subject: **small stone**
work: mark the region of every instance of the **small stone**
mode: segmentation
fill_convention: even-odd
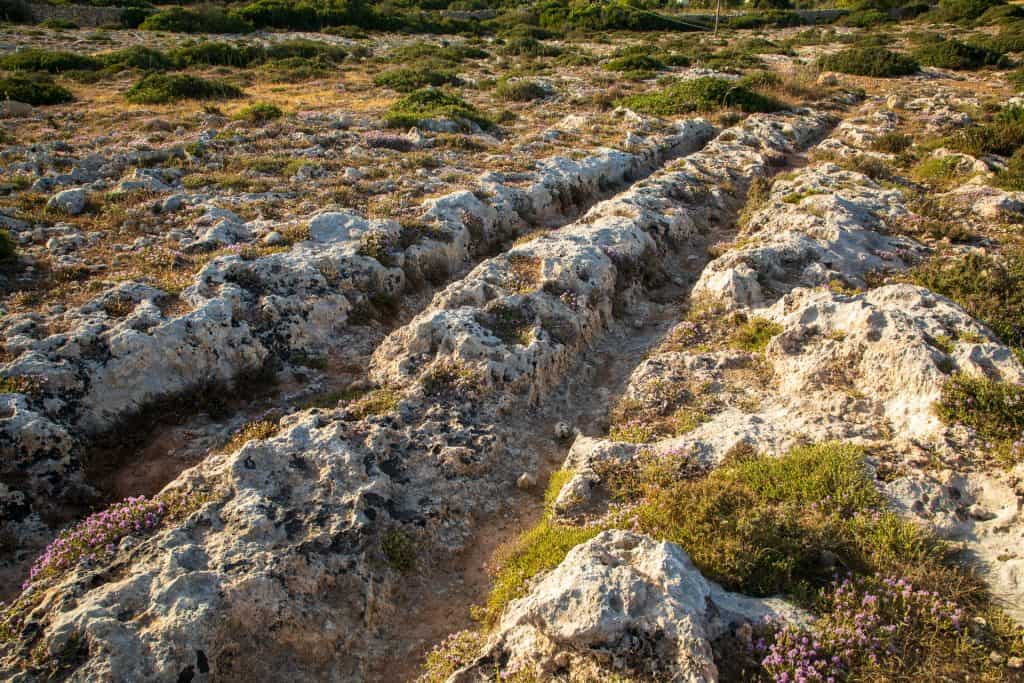
[[[1017,656],[1008,658],[1006,664],[1008,668],[1018,670],[1024,668],[1024,658],[1019,657],[1015,657]]]
[[[47,204],[47,209],[74,216],[80,214],[84,210],[86,203],[86,191],[82,188],[72,188],[60,192],[51,197]]]
[[[989,656],[989,660],[994,664],[1000,664],[1004,662],[1005,658],[1003,655],[995,651],[992,651]]]
[[[570,425],[564,422],[558,422],[555,426],[554,430],[555,438],[561,441],[565,441],[574,436],[574,431]]]
[[[525,491],[533,488],[536,484],[536,478],[532,475],[528,473],[522,473],[517,480],[516,485],[518,489]]]
[[[284,240],[283,236],[278,231],[272,231],[263,237],[264,244],[272,246],[282,243]]]
[[[988,521],[996,518],[996,514],[975,503],[968,508],[968,514],[974,519],[980,521]]]
[[[825,86],[829,86],[829,87],[838,85],[839,80],[835,73],[825,72],[820,74],[817,80],[818,85]]]

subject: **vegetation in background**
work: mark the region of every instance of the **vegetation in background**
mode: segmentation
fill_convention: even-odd
[[[784,107],[780,102],[727,79],[716,77],[701,77],[694,79],[677,81],[656,92],[625,97],[618,103],[639,112],[662,116],[671,116],[694,112],[707,112],[725,108],[734,108],[747,113],[776,111]]]
[[[0,79],[0,99],[8,99],[23,102],[35,106],[59,104],[73,101],[74,97],[70,91],[48,79],[37,76],[32,78],[19,75],[15,75]]]
[[[242,97],[243,93],[239,88],[221,80],[205,79],[189,75],[177,74],[161,74],[156,73],[145,76],[126,93],[126,99],[133,104],[165,104],[187,99],[202,100],[234,99]]]
[[[475,123],[485,129],[493,128],[495,123],[473,106],[458,96],[435,89],[420,89],[405,96],[389,107],[385,114],[385,122],[390,127],[415,127],[424,119],[446,118],[451,120]]]
[[[818,61],[818,66],[823,70],[839,72],[848,74],[881,78],[891,78],[909,75],[917,72],[919,68],[917,62],[911,58],[889,50],[876,48],[857,47],[843,50],[833,54],[821,57]]]

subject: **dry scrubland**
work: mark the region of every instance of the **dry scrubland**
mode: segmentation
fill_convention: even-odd
[[[740,681],[1024,680],[1024,95],[1024,8],[988,0],[944,0],[937,6],[850,5],[823,25],[783,7],[730,11],[717,37],[664,8],[622,4],[514,6],[477,18],[409,6],[307,5],[263,1],[223,8],[134,6],[121,13],[122,25],[89,30],[58,21],[27,24],[24,5],[1,3],[0,92],[0,423],[0,677],[5,680]]]

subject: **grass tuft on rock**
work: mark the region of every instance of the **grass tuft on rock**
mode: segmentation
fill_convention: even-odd
[[[126,99],[133,104],[166,104],[184,100],[218,100],[239,98],[243,96],[242,91],[235,86],[220,80],[205,79],[189,75],[177,74],[149,74],[134,85],[126,94]]]

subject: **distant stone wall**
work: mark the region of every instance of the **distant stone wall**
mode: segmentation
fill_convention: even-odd
[[[42,3],[30,3],[29,7],[34,21],[40,22],[52,19],[72,22],[81,27],[96,27],[120,23],[120,18],[123,8],[115,7],[98,7],[83,5],[53,5]]]

